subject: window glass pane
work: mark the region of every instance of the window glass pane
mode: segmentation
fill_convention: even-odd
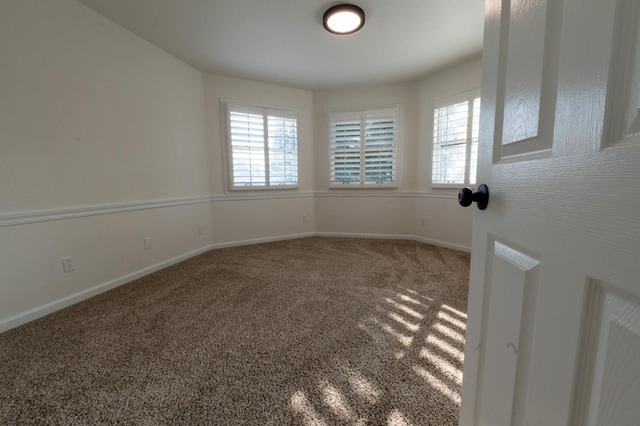
[[[478,151],[479,129],[480,100],[479,97],[473,100],[472,136],[471,147],[470,163],[469,184],[474,186],[476,183],[477,166],[478,158]]]
[[[435,183],[464,184],[466,160],[466,147],[468,108],[469,102],[465,101],[435,109],[434,116],[433,157],[433,166],[432,181]]]
[[[478,92],[468,92],[467,94],[459,95],[451,99],[450,105],[446,100],[439,104],[444,105],[434,110],[434,120],[432,158],[432,184],[474,185],[476,180],[478,149],[478,133],[480,98],[472,95]],[[468,100],[461,100],[466,96]]]

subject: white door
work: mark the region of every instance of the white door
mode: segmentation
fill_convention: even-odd
[[[486,10],[478,182],[489,185],[489,208],[475,212],[461,419],[463,425],[640,425],[640,189],[640,0],[487,0]]]

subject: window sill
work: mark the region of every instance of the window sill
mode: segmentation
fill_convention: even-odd
[[[299,185],[294,186],[292,185],[283,185],[281,186],[258,187],[256,186],[240,187],[238,186],[229,188],[229,192],[244,192],[249,191],[264,192],[268,192],[287,191],[296,190],[300,189]]]
[[[328,189],[338,189],[369,190],[373,190],[398,189],[398,185],[394,183],[395,184],[368,184],[364,185],[359,183],[348,184],[336,183],[330,183]]]

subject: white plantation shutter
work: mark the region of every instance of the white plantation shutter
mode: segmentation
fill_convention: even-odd
[[[330,116],[330,148],[331,152],[330,177],[331,184],[360,184],[360,166],[361,144],[361,123],[360,114],[351,114],[337,113]]]
[[[297,114],[294,112],[268,109],[227,103],[228,117],[228,133],[230,185],[231,189],[272,189],[292,187],[297,187],[298,179]]]
[[[396,109],[370,111],[329,113],[330,162],[330,187],[363,187],[371,185],[396,185],[397,120],[398,113]]]
[[[396,184],[396,144],[397,110],[386,110],[388,111],[371,112],[365,113],[365,143],[364,147],[365,165],[365,184]]]
[[[274,111],[270,110],[268,113],[268,126],[269,180],[270,186],[296,186],[298,182],[297,131],[297,120],[294,114],[286,114],[281,111]]]
[[[437,187],[464,185],[475,185],[477,162],[478,128],[480,104],[479,91],[472,91],[461,95],[441,100],[435,104],[434,117],[432,171],[432,186]]]
[[[231,145],[231,175],[233,187],[258,187],[266,185],[265,155],[264,142],[264,119],[260,110],[250,110],[245,108],[229,111],[229,121]]]

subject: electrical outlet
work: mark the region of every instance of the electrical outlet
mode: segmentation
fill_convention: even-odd
[[[426,226],[426,220],[423,216],[423,218],[421,218],[421,224],[422,226]]]
[[[74,271],[75,267],[74,262],[74,257],[72,256],[67,256],[62,258],[63,265],[63,269],[64,273],[68,273],[69,272]]]
[[[147,250],[151,249],[152,245],[151,242],[151,238],[149,237],[145,237],[144,240],[144,246],[145,250]]]
[[[203,225],[201,224],[199,224],[197,228],[198,229],[198,233],[199,235],[203,235]]]
[[[303,223],[307,223],[307,215],[303,215],[302,219]]]

